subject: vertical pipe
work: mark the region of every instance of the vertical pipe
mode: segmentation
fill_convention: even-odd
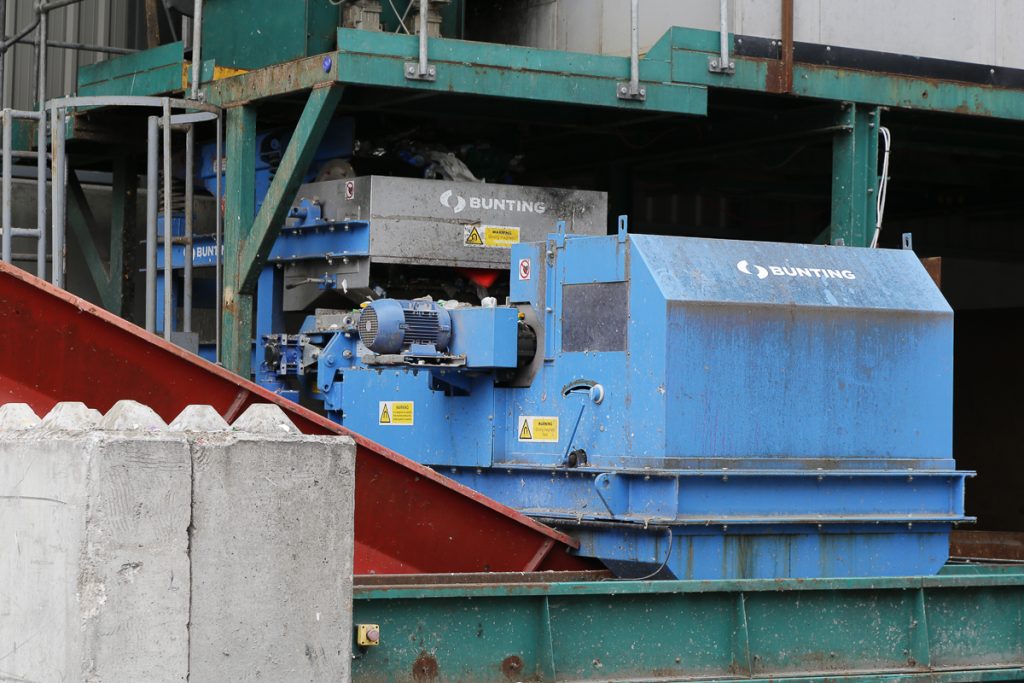
[[[44,11],[36,10],[40,12],[40,21],[38,29],[38,71],[37,96],[40,110],[43,112],[47,94],[46,82],[47,74],[47,52],[48,30],[48,13]]]
[[[146,233],[145,290],[145,325],[148,332],[155,332],[156,277],[158,190],[158,117],[150,116],[148,120],[147,155],[147,188]]]
[[[46,122],[45,118],[41,113],[37,123],[37,227],[38,231],[37,252],[37,276],[46,280],[47,244],[46,222],[47,218],[46,195],[47,158],[46,149]]]
[[[222,306],[223,285],[222,280],[222,185],[223,110],[218,113],[216,121],[216,144],[214,168],[215,176],[215,289],[215,322],[215,354],[214,359],[216,363],[220,363]]]
[[[728,39],[729,25],[728,17],[729,9],[729,5],[728,0],[720,0],[720,64],[722,70],[728,70],[730,61],[729,52],[729,43]]]
[[[201,61],[202,25],[203,0],[195,0],[194,5],[193,23],[192,54],[193,67],[191,99],[198,99],[202,65]]]
[[[426,77],[428,73],[428,39],[427,32],[428,28],[429,4],[429,0],[420,0],[420,13],[419,18],[420,24],[419,29],[419,76]]]
[[[782,74],[780,86],[781,92],[786,93],[791,92],[793,87],[794,49],[794,0],[782,0],[782,17],[781,21],[782,51],[781,57],[782,61]]]
[[[8,108],[6,97],[6,91],[7,73],[6,69],[7,53],[6,49],[0,56],[0,100],[4,109]],[[7,4],[6,0],[0,0],[0,36],[5,43],[7,39],[6,25],[7,9]]]
[[[53,107],[50,111],[51,149],[51,209],[52,213],[51,282],[62,289],[65,284],[65,212],[66,208],[65,195],[67,172],[66,166],[64,130],[65,112],[58,107]],[[41,125],[46,122],[43,118]],[[40,152],[45,154],[45,149]]]
[[[47,203],[46,199],[47,179],[47,160],[46,156],[47,140],[47,121],[45,109],[46,91],[46,40],[48,20],[47,14],[42,12],[38,32],[37,71],[37,96],[39,116],[37,128],[37,224],[39,232],[39,239],[37,245],[37,273],[45,277],[47,244],[46,232],[47,224]],[[53,258],[51,264],[51,281],[56,282],[59,262],[57,258]],[[52,239],[57,240],[55,234]]]
[[[186,130],[185,151],[185,237],[183,251],[184,262],[183,303],[183,332],[188,333],[192,332],[193,258],[193,235],[194,189],[193,182],[194,124],[190,124]]]
[[[163,330],[164,339],[170,340],[173,324],[172,293],[173,286],[172,270],[172,215],[171,138],[171,109],[169,99],[163,98],[163,116],[161,124],[163,128],[163,139],[162,156],[163,164],[163,214],[164,218],[163,235],[164,275],[163,288],[164,313]]]
[[[12,121],[10,111],[5,108],[2,113],[2,142],[3,146],[2,155],[2,228],[3,232],[2,239],[2,260],[6,263],[11,263],[12,238],[11,234],[12,224],[11,210],[12,196]]]
[[[631,5],[631,41],[630,64],[630,73],[629,94],[635,98],[639,93],[639,0],[632,0]]]

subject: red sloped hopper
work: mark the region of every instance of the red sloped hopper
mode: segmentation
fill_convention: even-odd
[[[152,407],[167,422],[189,404],[210,404],[230,423],[252,403],[275,403],[282,407],[301,431],[310,434],[345,434],[356,440],[355,569],[356,574],[442,573],[593,569],[593,562],[567,553],[576,543],[566,536],[281,397],[181,349],[96,306],[9,265],[0,263],[0,402],[25,402],[42,416],[59,401],[80,401],[105,413],[117,400],[132,399]]]

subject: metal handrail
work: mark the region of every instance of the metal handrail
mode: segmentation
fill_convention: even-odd
[[[159,157],[162,151],[164,180],[163,195],[164,234],[160,241],[164,255],[164,289],[163,336],[168,340],[173,332],[173,313],[171,306],[172,245],[171,178],[171,133],[175,130],[184,130],[186,134],[186,242],[191,240],[193,212],[190,199],[194,199],[191,155],[194,151],[194,125],[206,122],[216,122],[216,157],[218,166],[223,153],[223,110],[218,106],[190,99],[147,96],[83,96],[55,98],[46,103],[44,108],[50,112],[55,177],[66,171],[64,160],[64,125],[68,111],[78,108],[105,107],[130,107],[159,109],[148,121],[147,158],[147,183],[145,291],[145,325],[148,332],[156,329],[157,219],[160,212],[158,196]],[[51,194],[53,211],[53,283],[63,287],[63,249],[65,228],[66,184],[54,182]],[[185,248],[185,282],[183,331],[192,332],[192,250]],[[220,348],[221,268],[218,258],[216,271],[217,311],[216,345],[218,357]],[[220,252],[222,237],[222,215],[218,209],[215,213],[215,248]],[[219,200],[222,183],[222,170],[217,168],[215,193]],[[183,113],[172,114],[175,109]]]

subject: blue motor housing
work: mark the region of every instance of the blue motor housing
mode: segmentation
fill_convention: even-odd
[[[452,325],[449,312],[433,301],[382,299],[369,304],[361,313],[358,326],[360,341],[373,353],[382,355],[403,353],[413,347],[432,347],[437,353],[447,351],[451,336]]]

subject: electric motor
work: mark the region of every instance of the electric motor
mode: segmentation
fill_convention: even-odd
[[[439,352],[447,351],[449,345],[452,327],[449,313],[435,302],[426,300],[411,300],[381,299],[370,304],[362,311],[358,325],[360,340],[366,348],[377,354],[400,354],[414,345],[430,346]]]

